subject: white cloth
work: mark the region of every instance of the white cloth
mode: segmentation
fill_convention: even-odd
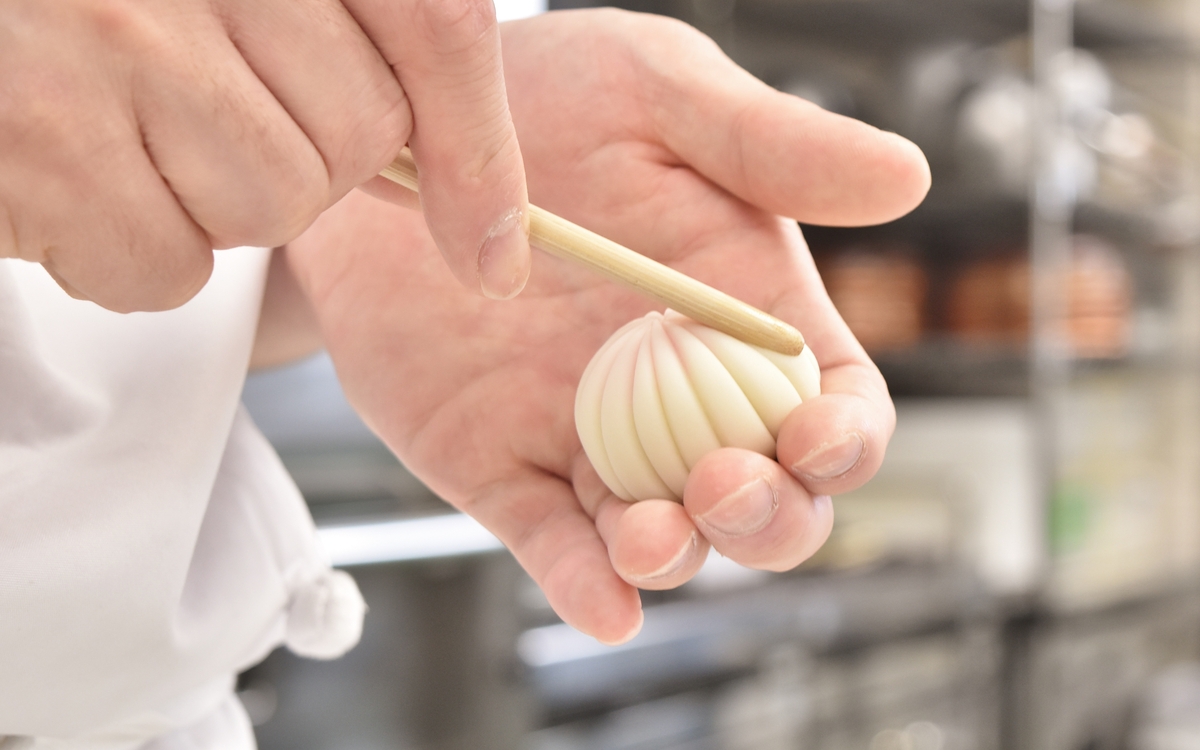
[[[124,750],[146,745],[146,750],[248,750],[254,746],[248,723],[232,694],[233,676],[285,641],[304,656],[333,657],[352,647],[360,635],[363,603],[350,577],[330,570],[319,548],[311,518],[278,457],[239,407],[270,251],[246,248],[219,253],[212,279],[197,297],[176,311],[119,315],[65,296],[38,265],[0,260],[0,738],[2,750]]]

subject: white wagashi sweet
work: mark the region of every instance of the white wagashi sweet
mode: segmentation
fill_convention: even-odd
[[[720,447],[741,447],[774,458],[779,428],[795,406],[821,392],[818,362],[807,346],[799,356],[784,355],[746,343],[669,310],[665,314],[653,312],[620,328],[597,352],[583,373],[576,395],[575,422],[584,450],[600,477],[615,495],[626,500],[681,499],[688,473],[705,454]]]

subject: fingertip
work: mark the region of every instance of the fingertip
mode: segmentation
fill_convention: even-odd
[[[762,118],[754,123],[746,137],[757,142],[751,147],[758,175],[757,203],[805,223],[832,226],[858,226],[889,222],[913,210],[924,198],[932,181],[928,163],[919,147],[907,139],[854,118],[828,111],[799,98],[782,93],[761,99]],[[768,144],[777,141],[775,148],[757,143]]]
[[[666,500],[648,500],[631,504],[616,522],[613,532],[607,536],[610,559],[614,569],[627,583],[646,590],[662,590],[677,587],[695,575],[706,559],[709,545],[699,534],[684,508],[678,503]]]
[[[431,234],[456,277],[471,290],[493,299],[509,299],[522,291],[529,274],[531,253],[528,241],[528,195],[524,163],[508,103],[498,29],[491,0],[453,0],[447,3],[427,3],[421,17],[427,28],[396,52],[392,59],[411,103],[414,125],[409,144],[419,171],[420,203]],[[436,80],[411,72],[438,69]]]
[[[932,184],[932,177],[929,163],[920,147],[913,142],[894,132],[878,131],[881,137],[880,169],[883,173],[881,183],[887,186],[889,193],[879,197],[880,223],[898,218],[912,211],[923,202]],[[887,205],[889,196],[892,205]]]
[[[779,571],[791,569],[810,557],[825,542],[832,528],[832,505],[828,497],[812,497],[801,484],[771,459],[753,452],[736,449],[723,449],[709,454],[693,469],[685,495],[688,511],[717,551],[739,564],[760,570]]]
[[[607,645],[618,645],[629,641],[639,633],[643,625],[644,619],[640,596],[636,588],[622,581],[619,591],[606,597],[593,592],[581,592],[581,596],[591,594],[588,602],[579,601],[570,611],[558,611],[560,615],[567,624]]]
[[[595,545],[575,550],[553,566],[539,583],[553,609],[563,621],[572,627],[602,642],[619,642],[632,636],[641,623],[641,601],[637,589],[623,580],[612,568],[604,548],[597,539]]]
[[[841,189],[828,191],[824,197],[835,199],[811,204],[815,211],[809,219],[810,223],[834,226],[852,226],[878,224],[894,220],[912,211],[923,201],[931,185],[931,172],[925,155],[915,143],[893,132],[883,130],[862,121],[833,113],[824,113],[809,120],[817,131],[824,130],[826,141],[815,137],[809,145],[816,150],[827,149],[823,165],[837,170]]]
[[[835,517],[831,495],[813,495],[808,501],[807,506],[798,506],[801,511],[793,516],[792,523],[800,526],[799,531],[792,537],[793,543],[788,545],[786,534],[778,547],[784,552],[758,564],[751,562],[744,563],[749,567],[775,572],[784,572],[794,568],[810,558],[825,544],[831,534]]]
[[[134,309],[147,312],[175,309],[188,302],[206,286],[212,274],[215,264],[215,251],[205,242],[172,254],[163,254],[154,258],[155,264],[144,272],[147,278],[129,287],[130,296],[136,300]]]
[[[685,509],[709,538],[723,537],[732,538],[750,535],[760,530],[768,524],[779,508],[779,497],[770,476],[771,470],[768,459],[754,452],[735,448],[722,448],[703,457],[690,472],[685,490]]]
[[[615,638],[609,639],[600,636],[596,636],[596,640],[602,644],[608,646],[617,646],[622,645],[634,639],[641,631],[644,625],[644,611],[639,607],[636,614],[636,620],[630,629],[622,635]]]
[[[874,476],[882,462],[893,423],[888,414],[882,414],[862,397],[835,393],[822,395],[798,405],[782,425],[777,446],[778,462],[784,467],[811,492],[821,495],[838,494],[855,489]]]

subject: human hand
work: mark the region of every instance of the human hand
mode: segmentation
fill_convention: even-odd
[[[773,313],[801,329],[822,367],[822,395],[798,406],[785,423],[778,441],[778,462],[748,451],[721,448],[691,471],[682,505],[661,499],[625,504],[603,486],[581,448],[572,419],[576,385],[589,358],[615,329],[651,308],[650,302],[564,262],[539,253],[527,290],[518,299],[498,304],[465,294],[438,263],[419,215],[354,194],[335,207],[287,250],[312,302],[350,401],[405,463],[447,501],[475,517],[507,544],[565,621],[605,642],[619,642],[635,633],[641,620],[638,590],[678,586],[697,572],[710,546],[744,565],[771,570],[790,569],[811,555],[829,534],[833,511],[828,495],[858,487],[878,469],[895,417],[883,380],[833,308],[793,220],[849,225],[889,220],[915,207],[928,188],[929,170],[915,145],[770,89],[731,64],[710,41],[676,21],[615,11],[556,13],[505,27],[505,60],[514,117],[525,150],[533,202]]]
[[[496,20],[492,0],[67,0],[0,0],[0,255],[41,262],[68,292],[118,311],[165,309],[187,301],[209,278],[213,248],[279,245],[297,236],[319,213],[384,168],[408,141],[421,168],[423,209],[432,233],[454,273],[469,287],[499,298],[514,295],[525,281],[530,256],[522,225],[527,205],[523,165],[507,107]]]

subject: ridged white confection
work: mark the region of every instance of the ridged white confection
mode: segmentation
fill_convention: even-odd
[[[799,356],[787,356],[746,343],[669,310],[665,314],[653,312],[620,328],[596,353],[581,377],[575,404],[576,425],[584,449],[601,479],[616,495],[626,500],[681,499],[689,470],[707,453],[720,447],[743,447],[774,458],[779,427],[794,407],[820,393],[820,368],[808,347]]]

